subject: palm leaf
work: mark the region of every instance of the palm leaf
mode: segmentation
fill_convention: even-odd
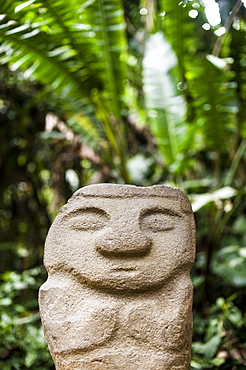
[[[217,36],[212,31],[206,31],[202,28],[202,24],[207,22],[203,6],[200,2],[198,8],[198,16],[196,20],[191,19],[188,15],[193,6],[192,2],[178,2],[170,0],[160,0],[160,7],[163,14],[162,28],[165,35],[172,46],[177,56],[181,83],[185,84],[184,94],[189,104],[189,120],[194,127],[193,134],[199,133],[204,138],[203,142],[204,148],[217,152],[224,152],[228,144],[225,140],[225,137],[229,137],[232,133],[232,128],[236,125],[238,110],[239,109],[235,94],[236,84],[232,73],[230,73],[230,65],[224,60],[210,55]],[[209,38],[210,42],[205,42]]]
[[[184,138],[184,134],[183,129],[185,128],[184,123],[186,111],[186,105],[182,96],[178,94],[177,83],[174,72],[177,65],[177,59],[169,44],[160,31],[158,34],[151,35],[146,45],[145,55],[143,61],[143,77],[146,105],[148,109],[148,114],[150,119],[151,127],[163,154],[165,161],[168,165],[172,164],[177,158],[179,151],[179,147]]]
[[[96,74],[101,76],[101,81],[103,88],[101,93],[94,92],[93,103],[95,104],[98,117],[103,123],[105,131],[111,146],[118,157],[119,163],[119,171],[123,180],[129,182],[129,176],[126,164],[125,144],[122,139],[122,120],[125,96],[125,88],[126,72],[125,68],[126,50],[126,42],[125,25],[122,7],[120,2],[113,0],[102,0],[91,3],[83,14],[83,21],[87,24],[92,26],[92,29],[95,33],[95,43],[97,47],[96,53],[92,55],[91,65]]]
[[[125,25],[122,8],[120,2],[113,0],[98,0],[100,1],[93,2],[86,10],[83,15],[83,19],[87,24],[92,26],[92,28],[96,35],[95,40],[97,47],[96,55],[93,56],[92,65],[93,63],[93,70],[100,74],[104,88],[106,101],[111,102],[110,110],[118,120],[121,116],[121,109],[123,106],[125,91],[125,83],[126,77],[125,64],[124,62],[126,58],[126,44]]]
[[[76,0],[64,3],[59,0],[28,1],[23,4],[16,2],[15,13],[11,4],[5,6],[7,16],[0,25],[0,37],[4,42],[1,50],[2,54],[0,61],[3,63],[7,62],[14,64],[14,68],[29,69],[42,82],[56,89],[74,94],[80,97],[89,96],[92,88],[103,90],[106,100],[111,100],[114,113],[119,116],[121,104],[124,94],[124,83],[125,79],[123,57],[126,47],[123,13],[119,2],[110,0],[100,2],[88,1],[80,2]]]
[[[77,57],[78,51],[71,44],[68,37],[64,39],[64,35],[59,26],[54,30],[51,19],[46,15],[46,21],[38,12],[34,12],[34,9],[39,10],[41,6],[37,6],[34,2],[18,12],[18,21],[7,16],[7,19],[3,19],[0,28],[0,38],[4,40],[1,46],[1,54],[0,63],[10,62],[14,69],[21,68],[25,70],[27,75],[33,74],[38,80],[56,90],[63,93],[65,97],[69,92],[80,99],[89,95],[89,84],[83,82],[87,81],[91,74],[87,66],[86,68],[84,62]],[[33,18],[31,23],[29,13],[31,12]],[[25,21],[29,15],[29,22]],[[85,30],[85,36],[87,31]]]
[[[2,18],[0,25],[0,38],[2,42],[0,53],[0,63],[10,63],[13,69],[21,69],[25,71],[25,76],[32,75],[45,85],[58,93],[67,102],[69,96],[77,99],[80,105],[81,99],[88,103],[92,104],[97,115],[100,119],[112,148],[120,160],[120,171],[127,179],[123,145],[119,139],[120,123],[124,106],[125,82],[125,77],[124,61],[126,49],[126,42],[124,18],[120,2],[110,0],[92,1],[94,0],[65,2],[58,0],[34,0],[23,3],[14,1],[15,7],[8,1],[5,5],[6,17]],[[112,126],[115,119],[118,121],[115,127]]]
[[[204,138],[204,144],[208,146],[213,151],[222,153],[226,150],[228,143],[225,139],[233,134],[233,128],[236,124],[238,108],[238,104],[235,98],[235,92],[236,84],[232,82],[233,74],[230,72],[226,71],[227,65],[225,61],[225,68],[219,68],[216,64],[216,62],[224,62],[218,58],[212,59],[208,57],[211,60],[194,60],[191,68],[186,73],[193,99],[193,107],[195,111],[196,117],[199,117],[199,130]]]
[[[185,69],[185,65],[189,51],[192,48],[196,47],[196,43],[198,28],[197,22],[194,22],[188,15],[188,11],[195,8],[192,8],[193,2],[183,1],[161,0],[159,1],[160,13],[162,15],[160,19],[160,28],[163,32],[165,36],[170,43],[178,59],[179,63],[178,68],[179,66],[180,73],[183,78],[185,77],[183,74]]]

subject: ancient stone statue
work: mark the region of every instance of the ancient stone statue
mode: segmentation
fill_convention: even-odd
[[[45,336],[57,370],[81,369],[86,370],[186,370],[190,368],[190,352],[192,329],[192,304],[193,290],[189,274],[194,261],[195,247],[195,226],[190,204],[184,193],[178,189],[166,186],[138,187],[127,185],[102,184],[88,186],[78,190],[58,214],[50,230],[46,241],[44,262],[48,272],[48,279],[40,290],[40,309]]]

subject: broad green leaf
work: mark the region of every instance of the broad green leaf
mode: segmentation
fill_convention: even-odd
[[[205,343],[204,349],[204,353],[207,358],[210,359],[214,357],[222,340],[221,335],[214,335],[209,341]]]
[[[196,212],[208,204],[212,202],[215,202],[219,200],[223,200],[231,198],[237,195],[238,191],[235,189],[231,187],[227,186],[215,191],[210,193],[200,194],[194,195],[190,197],[191,199],[192,206],[193,212]]]
[[[37,352],[30,352],[32,351],[28,352],[25,358],[25,364],[27,368],[31,367],[35,362],[38,356]]]
[[[215,255],[212,265],[213,272],[223,279],[226,283],[236,287],[246,287],[246,274],[245,263],[246,265],[244,248],[242,248],[242,253],[240,246],[234,245],[232,246],[224,247],[218,251]]]

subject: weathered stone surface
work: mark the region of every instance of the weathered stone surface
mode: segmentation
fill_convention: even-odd
[[[192,328],[192,303],[193,291],[189,274],[194,261],[195,247],[195,226],[190,204],[185,194],[178,189],[164,186],[138,187],[127,185],[101,184],[88,186],[78,190],[58,214],[47,236],[44,261],[49,275],[47,282],[40,289],[40,309],[45,336],[57,370],[81,369],[86,370],[186,370],[190,368],[190,352]]]

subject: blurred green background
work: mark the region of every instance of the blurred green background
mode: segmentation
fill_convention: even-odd
[[[191,369],[225,369],[238,370],[246,368],[246,212],[246,15],[245,0],[144,0],[140,1],[90,0],[40,0],[18,1],[2,0],[0,9],[0,180],[0,369],[54,369],[42,332],[37,302],[38,287],[46,280],[46,272],[42,264],[44,241],[49,227],[58,211],[76,189],[87,184],[106,182],[133,184],[143,186],[165,184],[177,186],[187,193],[192,203],[197,225],[197,256],[192,276],[195,289],[194,302],[194,330]]]

